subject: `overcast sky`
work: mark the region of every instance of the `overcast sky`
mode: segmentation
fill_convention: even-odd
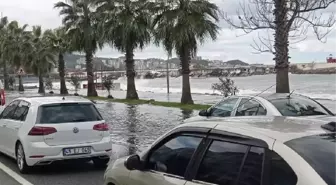
[[[254,54],[255,50],[250,46],[257,37],[258,32],[243,36],[239,36],[241,32],[237,30],[231,30],[223,21],[220,23],[221,29],[220,34],[215,42],[210,41],[199,47],[198,56],[202,56],[203,58],[224,60],[239,59],[249,63],[263,63],[268,64],[273,63],[272,58],[274,57],[269,54]],[[21,24],[40,25],[44,28],[55,28],[61,25],[61,18],[58,14],[58,10],[53,9],[53,5],[59,0],[0,0],[0,11],[11,20],[18,20]],[[315,38],[311,32],[305,41],[291,45],[290,54],[292,63],[306,62],[310,62],[314,61],[319,62],[325,62],[326,57],[330,54],[336,55],[336,30],[334,29],[328,37],[326,43],[322,43]],[[152,45],[150,45],[142,51],[137,51],[135,54],[135,58],[166,58],[166,54],[162,49]],[[223,11],[233,14],[237,8],[237,0],[213,0],[216,1]],[[111,48],[107,47],[101,51],[97,52],[95,56],[106,57],[118,57],[123,55],[123,54]],[[328,10],[335,12],[335,5]],[[260,33],[264,35],[268,33]]]

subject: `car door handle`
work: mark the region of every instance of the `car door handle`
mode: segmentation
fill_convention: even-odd
[[[8,127],[7,126],[6,124],[4,124],[0,126],[4,127]]]

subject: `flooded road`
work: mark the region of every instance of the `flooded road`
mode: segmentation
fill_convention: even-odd
[[[163,134],[177,125],[181,124],[183,120],[192,116],[196,115],[198,111],[183,110],[175,108],[171,108],[147,105],[128,105],[119,103],[115,103],[97,102],[96,106],[99,110],[106,121],[110,124],[111,130],[111,137],[114,144],[125,146],[128,148],[127,154],[132,154],[136,151],[140,151],[149,145],[156,139]]]

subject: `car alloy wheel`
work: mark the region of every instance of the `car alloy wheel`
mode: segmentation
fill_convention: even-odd
[[[23,147],[21,143],[20,142],[16,148],[16,157],[17,165],[19,169],[20,172],[24,174],[29,172],[29,167],[26,162],[25,157],[25,155]]]
[[[25,161],[24,163],[24,153],[23,148],[21,144],[19,144],[17,151],[17,163],[18,167],[20,170],[21,171],[23,169]]]

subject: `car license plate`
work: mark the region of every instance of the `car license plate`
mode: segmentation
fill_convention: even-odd
[[[91,152],[91,147],[78,147],[74,148],[67,148],[63,149],[63,155],[66,156],[77,155],[86,154],[90,154]]]

